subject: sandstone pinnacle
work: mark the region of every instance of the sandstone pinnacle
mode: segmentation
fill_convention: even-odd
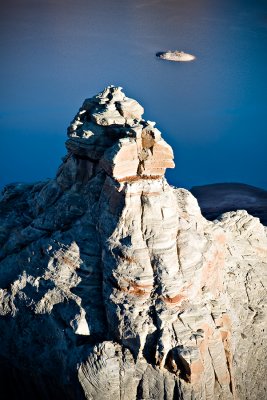
[[[166,168],[174,168],[172,149],[162,138],[154,123],[142,118],[144,110],[137,101],[126,97],[121,88],[109,86],[96,96],[86,99],[68,128],[67,153],[54,179],[32,184],[12,184],[5,186],[0,199],[0,372],[1,388],[8,391],[10,399],[158,400],[189,399],[203,400],[264,399],[266,395],[266,272],[267,240],[266,229],[259,220],[243,210],[224,213],[214,221],[208,221],[202,215],[196,200],[188,190],[170,186],[164,176]]]

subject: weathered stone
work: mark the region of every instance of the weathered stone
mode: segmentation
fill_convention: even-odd
[[[127,98],[124,101],[118,102],[117,106],[119,111],[123,117],[127,120],[131,119],[133,120],[135,119],[140,120],[144,112],[143,108],[136,100]]]
[[[3,191],[0,204],[1,240],[0,261],[0,384],[5,388],[7,370],[19,385],[13,398],[21,398],[20,390],[29,399],[88,399],[159,400],[188,399],[205,400],[264,399],[266,395],[266,270],[267,244],[266,227],[245,211],[227,212],[211,223],[203,217],[196,200],[188,190],[172,188],[164,178],[165,169],[174,166],[172,150],[152,123],[141,119],[142,107],[124,95],[120,88],[109,87],[98,95],[86,100],[68,130],[67,154],[54,179],[32,185],[12,184]],[[122,126],[118,122],[118,114],[127,121]],[[96,113],[97,108],[106,111],[101,115]]]

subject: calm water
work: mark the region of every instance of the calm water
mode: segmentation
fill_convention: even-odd
[[[267,188],[267,11],[267,1],[239,0],[163,0],[109,0],[96,1],[86,0],[7,0],[1,2],[0,41],[1,51],[0,74],[1,78],[0,137],[0,185],[13,181],[33,181],[54,176],[61,157],[65,154],[64,144],[66,128],[84,99],[93,95],[109,84],[121,85],[129,97],[136,98],[145,108],[145,118],[155,120],[164,137],[174,147],[176,167],[175,171],[169,171],[167,177],[172,184],[185,187],[216,182],[241,182]],[[155,52],[170,49],[180,49],[197,55],[196,62],[182,64],[165,62],[155,58]]]

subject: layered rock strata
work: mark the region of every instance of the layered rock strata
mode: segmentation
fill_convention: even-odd
[[[196,399],[264,399],[266,394],[265,378],[266,370],[266,266],[267,244],[266,228],[245,211],[227,212],[211,223],[202,216],[196,200],[188,190],[171,187],[164,178],[165,169],[174,166],[172,149],[162,138],[154,123],[142,119],[143,109],[136,101],[126,97],[120,88],[111,86],[96,96],[85,101],[68,129],[67,154],[54,179],[34,184],[13,184],[6,187],[1,196],[0,305],[1,369],[4,377],[10,372],[19,386],[18,392],[13,388],[13,398],[21,398],[21,393],[30,398],[151,400]],[[12,379],[2,379],[2,385],[12,385]]]
[[[144,111],[143,107],[139,105],[137,101],[127,98],[121,90],[121,88],[109,87],[95,97],[86,100],[68,129],[69,140],[65,143],[71,154],[91,160],[92,164],[97,163],[108,175],[113,177],[117,181],[121,182],[147,178],[159,178],[164,175],[166,168],[174,168],[172,148],[161,138],[161,134],[158,129],[154,127],[155,123],[150,121],[146,121],[141,118]]]

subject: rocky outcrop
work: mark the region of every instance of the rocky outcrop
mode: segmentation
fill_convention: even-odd
[[[137,101],[128,98],[122,93],[120,88],[109,87],[95,97],[86,100],[71,124],[68,130],[69,139],[66,143],[67,148],[70,152],[78,157],[86,157],[90,159],[93,165],[97,162],[109,176],[112,176],[116,181],[123,182],[140,179],[159,178],[164,175],[166,168],[174,168],[172,148],[161,138],[160,132],[154,127],[155,123],[150,121],[146,121],[141,118],[144,111]]]
[[[164,178],[165,169],[174,166],[172,149],[162,138],[154,123],[142,119],[143,108],[134,100],[127,98],[119,88],[111,86],[98,95],[85,101],[68,129],[67,154],[54,179],[34,184],[11,184],[4,189],[1,200],[0,300],[1,376],[10,376],[19,384],[16,392],[11,379],[2,378],[1,384],[12,386],[13,398],[21,398],[21,393],[27,393],[27,398],[102,399],[140,400],[207,399],[264,399],[266,394],[265,380],[266,368],[266,266],[267,244],[266,228],[245,211],[229,212],[212,222],[202,216],[196,200],[188,190],[171,187]]]

